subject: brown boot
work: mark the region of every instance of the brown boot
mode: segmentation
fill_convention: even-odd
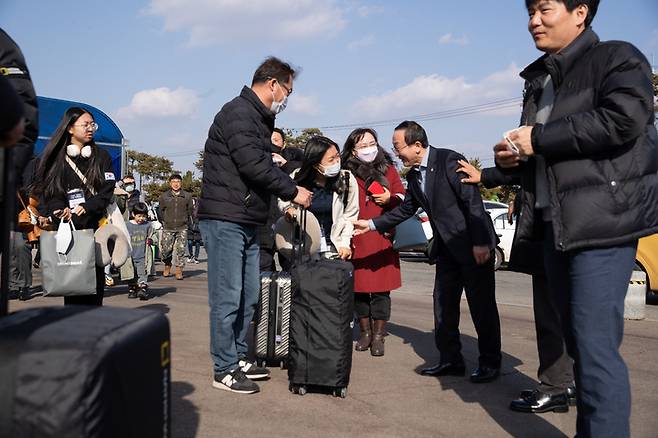
[[[176,267],[175,276],[176,280],[182,280],[183,278],[183,271],[182,267]]]
[[[359,318],[360,333],[360,337],[357,341],[355,347],[355,351],[366,351],[370,347],[372,339],[372,334],[370,324],[370,318]]]
[[[370,349],[372,356],[384,356],[384,341],[386,321],[384,320],[374,320],[373,337]]]
[[[163,277],[170,277],[171,275],[171,267],[173,267],[169,264],[170,265],[165,264],[164,270],[163,273]]]

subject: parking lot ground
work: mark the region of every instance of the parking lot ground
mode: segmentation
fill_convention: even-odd
[[[392,293],[393,310],[386,340],[386,356],[373,358],[368,352],[355,352],[347,398],[342,399],[323,394],[292,395],[288,390],[286,371],[273,367],[271,379],[260,383],[261,392],[253,395],[239,395],[212,388],[209,346],[206,264],[187,266],[184,281],[159,277],[151,283],[151,289],[157,296],[146,302],[126,299],[127,286],[108,288],[105,304],[110,306],[147,308],[167,314],[171,323],[172,339],[172,437],[362,437],[551,437],[574,436],[576,413],[574,407],[566,414],[519,414],[508,410],[508,404],[522,389],[533,388],[538,364],[531,304],[530,277],[505,271],[497,271],[497,296],[502,327],[503,365],[501,378],[492,383],[476,385],[469,382],[467,377],[432,378],[416,374],[420,367],[438,361],[432,333],[433,323],[431,293],[434,275],[433,268],[421,262],[402,262],[404,288]],[[627,321],[622,353],[629,367],[632,388],[633,406],[631,422],[633,437],[657,437],[658,424],[658,307],[647,307],[647,319],[640,321]],[[477,365],[477,348],[474,330],[465,300],[463,300],[461,322],[463,349],[469,371]],[[34,306],[62,304],[62,299],[37,297],[26,303],[11,301],[10,310]]]

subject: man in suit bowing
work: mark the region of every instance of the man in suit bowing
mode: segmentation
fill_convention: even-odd
[[[491,220],[485,209],[477,187],[462,184],[460,175],[454,171],[459,167],[458,160],[465,158],[455,151],[430,146],[424,129],[417,122],[405,121],[395,128],[393,136],[393,149],[405,166],[412,168],[407,176],[408,186],[404,202],[394,210],[371,220],[359,220],[355,222],[355,235],[375,230],[381,232],[391,229],[416,213],[419,207],[423,208],[429,216],[434,236],[430,258],[437,260],[433,295],[436,345],[440,353],[440,362],[436,365],[420,370],[422,375],[439,376],[449,375],[462,376],[466,373],[462,354],[459,329],[461,290],[465,290],[473,322],[478,335],[479,359],[477,369],[470,375],[470,380],[475,383],[490,382],[499,376],[501,357],[500,324],[495,298],[494,263],[493,252],[497,239]]]

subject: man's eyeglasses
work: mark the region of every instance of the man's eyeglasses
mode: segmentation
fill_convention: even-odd
[[[396,146],[393,146],[394,154],[395,152],[398,156],[399,155],[401,151],[405,148],[409,146],[409,145],[404,144],[401,148],[397,148]]]
[[[77,124],[72,125],[75,126],[81,127],[85,130],[91,129],[93,131],[97,131],[99,127],[99,125],[98,124],[94,122],[89,122],[91,123]]]
[[[293,90],[292,88],[288,89],[283,83],[277,81],[282,88],[285,89],[288,96],[292,94]]]
[[[287,88],[282,82],[275,78],[270,77],[270,78],[267,79],[272,79],[276,81],[286,92],[288,96],[292,94],[293,90],[293,88]]]

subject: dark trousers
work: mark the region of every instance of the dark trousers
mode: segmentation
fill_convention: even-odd
[[[460,303],[463,289],[465,292],[471,315],[478,337],[479,365],[497,368],[501,365],[501,345],[500,322],[495,297],[494,260],[493,254],[488,262],[482,265],[472,264],[465,265],[458,262],[452,257],[443,244],[438,251],[433,297],[435,326],[435,341],[440,354],[442,363],[449,362],[457,364],[463,363],[459,328],[460,312]]]
[[[10,231],[10,249],[9,272],[9,289],[13,291],[17,291],[22,288],[28,288],[32,286],[32,267],[31,246],[25,239],[23,233],[16,231]]]
[[[577,437],[609,437],[622,438],[630,436],[629,423],[631,401],[628,371],[619,351],[623,336],[624,318],[624,301],[635,260],[637,241],[613,247],[561,252],[555,251],[552,224],[547,222],[544,244],[545,265],[549,288],[554,297],[559,310],[568,352],[575,361],[575,373],[578,402]]]
[[[101,306],[103,301],[105,284],[105,273],[103,267],[96,267],[96,295],[88,295],[64,297],[64,305],[70,305],[74,304],[77,305],[88,305]]]
[[[275,262],[274,257],[277,252],[275,248],[261,247],[260,250],[260,272],[273,272],[277,271]],[[291,267],[291,263],[284,257],[279,254],[278,260],[282,270],[285,271],[289,271]]]
[[[391,303],[390,292],[367,293],[357,292],[354,294],[355,300],[355,311],[359,319],[372,317],[373,320],[383,320],[388,321],[390,318]]]
[[[539,389],[543,392],[549,394],[563,393],[574,382],[573,362],[566,350],[558,309],[555,301],[549,291],[545,275],[532,275],[533,297],[533,306],[539,361],[538,378],[540,383]]]

